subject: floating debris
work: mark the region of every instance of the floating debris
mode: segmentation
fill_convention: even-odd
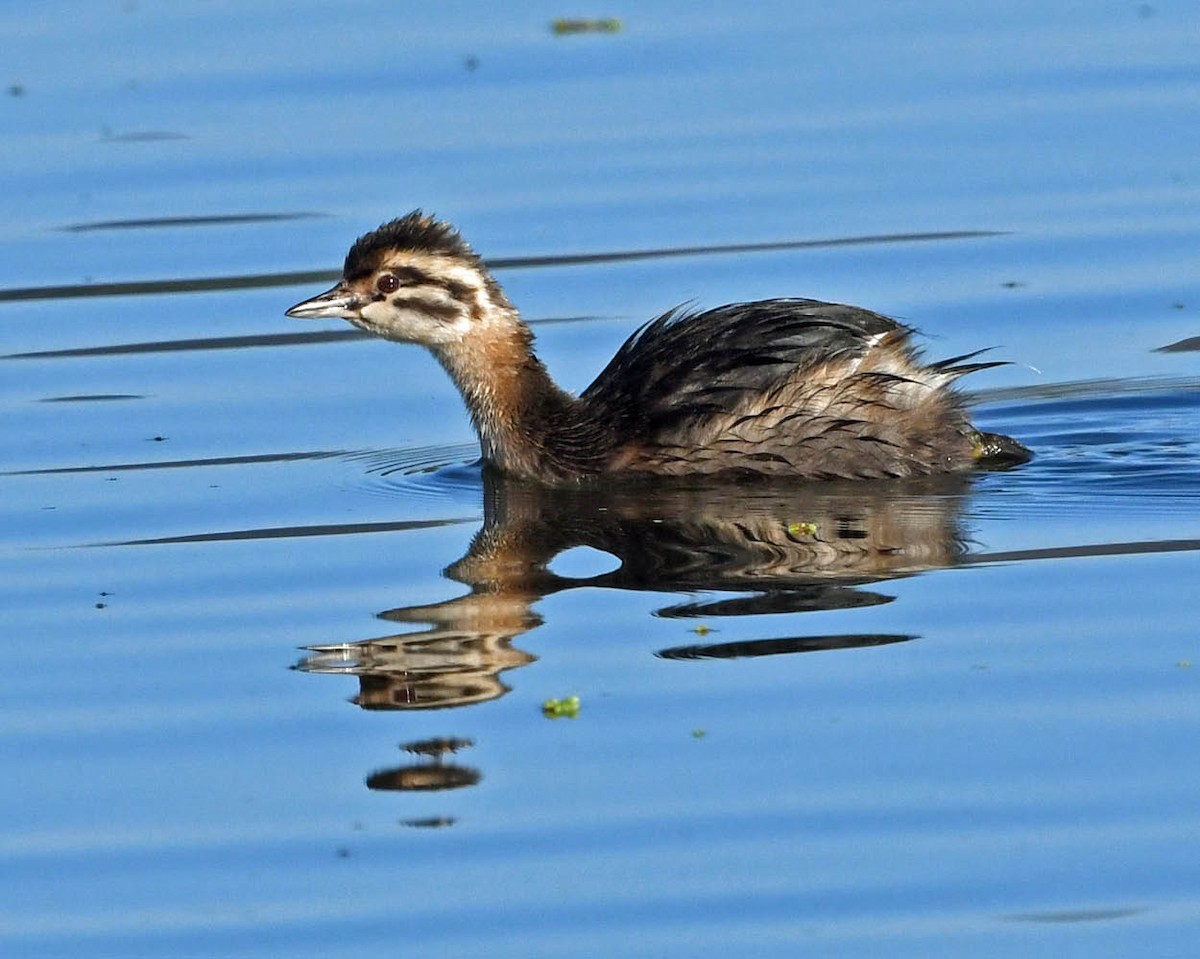
[[[571,696],[563,699],[548,699],[543,702],[542,707],[543,714],[546,718],[555,719],[567,717],[573,719],[578,717],[580,708],[580,700],[578,696]]]
[[[617,18],[598,18],[594,19],[580,18],[559,18],[551,21],[551,31],[556,35],[562,36],[589,33],[603,33],[612,34],[620,32],[623,26],[622,21]]]
[[[806,521],[788,523],[786,528],[789,535],[793,537],[817,535],[818,527],[816,523]]]

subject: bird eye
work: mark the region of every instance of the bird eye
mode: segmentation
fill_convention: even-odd
[[[400,281],[394,274],[388,273],[383,273],[377,280],[375,285],[377,292],[387,295],[395,292],[401,285]]]

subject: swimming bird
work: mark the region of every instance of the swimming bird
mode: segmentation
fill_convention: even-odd
[[[289,308],[286,315],[299,318],[339,317],[384,339],[427,346],[453,380],[467,405],[486,462],[510,475],[549,485],[572,485],[602,477],[722,475],[832,479],[908,477],[1009,465],[1029,459],[1029,450],[1011,438],[974,429],[955,384],[962,375],[1003,364],[973,361],[978,352],[926,364],[912,343],[912,329],[888,317],[856,307],[793,297],[736,303],[702,311],[677,307],[646,323],[631,336],[590,386],[575,397],[557,386],[533,350],[533,334],[479,256],[451,225],[417,210],[360,237],[346,255],[341,281],[330,290]]]

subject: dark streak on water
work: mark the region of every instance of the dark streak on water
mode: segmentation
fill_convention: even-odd
[[[14,353],[0,356],[0,360],[58,359],[188,351],[223,350],[237,350],[348,342],[374,338],[371,333],[351,328],[294,333],[252,334],[239,336],[194,338],[118,344],[95,347],[82,347]],[[589,316],[531,318],[527,322],[533,326],[595,321],[599,317]]]
[[[1062,399],[1071,400],[1093,400],[1107,403],[1113,398],[1130,394],[1178,393],[1185,394],[1200,393],[1200,378],[1191,376],[1183,377],[1162,376],[1151,378],[1098,378],[1058,383],[1046,383],[1009,387],[980,389],[970,394],[974,401],[993,405],[1011,401],[1023,401],[1013,407],[1014,411],[1023,410],[1028,415],[1041,415],[1046,409],[1044,404],[1028,402]]]
[[[860,634],[852,635],[808,636],[796,638],[778,638],[674,647],[657,651],[655,655],[660,658],[682,660],[731,659],[834,650],[866,648],[910,641],[918,637],[910,635]]]
[[[143,394],[113,394],[84,394],[65,396],[55,396],[42,398],[38,402],[51,403],[81,403],[135,400],[146,399]]]
[[[1117,542],[1072,546],[1058,546],[1051,548],[978,553],[965,558],[961,562],[965,565],[975,565],[1098,557],[1149,555],[1167,553],[1200,551],[1200,539],[1183,539],[1179,540],[1158,540],[1121,543]]]
[[[1200,351],[1200,336],[1189,337],[1184,339],[1158,348],[1158,352],[1168,353],[1179,352],[1189,352]]]
[[[353,329],[339,329],[308,332],[197,338],[118,344],[96,347],[79,347],[53,350],[31,351],[0,356],[4,360],[57,359],[206,350],[239,350],[253,348],[345,342],[371,338],[371,334]]]
[[[906,233],[811,240],[716,245],[527,257],[491,258],[486,261],[490,268],[497,270],[627,262],[677,257],[721,255],[868,245],[974,239],[1003,235],[996,231],[943,231],[927,233]],[[154,295],[280,287],[337,281],[342,274],[335,270],[311,270],[254,275],[63,285],[0,290],[0,302],[111,296]]]
[[[297,452],[199,458],[170,461],[154,461],[127,463],[114,463],[84,466],[56,467],[9,471],[0,474],[13,476],[26,475],[59,475],[77,473],[102,473],[221,466],[242,466],[246,465],[320,459],[352,455],[342,451],[305,451]]]
[[[190,139],[189,135],[176,131],[154,130],[132,131],[117,133],[105,130],[101,133],[100,141],[104,143],[118,144],[125,143],[154,143],[166,141],[185,140]]]
[[[236,214],[178,217],[168,217],[99,221],[69,225],[59,228],[64,232],[73,232],[77,233],[99,231],[227,225],[242,225],[322,218],[329,214],[310,212],[285,213]]]
[[[174,545],[189,543],[206,543],[325,536],[337,536],[419,530],[478,522],[474,517],[417,521],[331,524],[323,524],[270,528],[235,530],[123,541],[87,544],[96,547]]]

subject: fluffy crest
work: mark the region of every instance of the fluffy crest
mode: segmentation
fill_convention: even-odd
[[[460,258],[477,266],[480,259],[452,226],[425,214],[419,209],[382,225],[377,229],[362,236],[354,243],[346,257],[343,271],[344,279],[351,280],[370,274],[377,269],[386,253],[396,250],[411,250],[432,253],[440,253]]]

